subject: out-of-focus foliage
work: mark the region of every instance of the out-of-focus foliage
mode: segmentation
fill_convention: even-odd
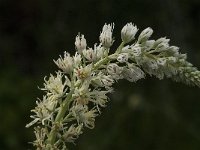
[[[15,150],[31,149],[31,145],[27,143],[33,140],[33,130],[29,129],[25,129],[25,124],[29,122],[30,111],[35,105],[36,97],[41,97],[42,93],[36,88],[38,86],[42,87],[43,77],[56,69],[52,60],[57,58],[65,50],[74,53],[74,39],[78,32],[84,33],[87,39],[89,45],[98,40],[99,32],[103,24],[113,22],[117,24],[113,35],[119,39],[120,28],[126,23],[131,21],[137,24],[141,30],[148,26],[152,27],[155,32],[153,37],[168,36],[171,40],[171,44],[180,46],[183,53],[188,53],[189,61],[200,69],[200,51],[199,47],[200,35],[200,0],[124,0],[106,0],[96,1],[92,0],[76,1],[62,0],[58,1],[36,0],[22,0],[18,1],[6,0],[1,0],[0,3],[0,107],[0,149],[7,150],[11,149]],[[116,86],[116,91],[111,97],[111,101],[109,105],[97,120],[95,129],[86,131],[71,149],[92,150],[126,149],[145,150],[196,150],[200,149],[200,93],[198,87],[189,87],[185,85],[167,80],[159,81],[156,79],[148,77],[148,80],[140,81],[135,84],[128,83],[127,81],[120,81]],[[118,39],[113,46],[117,47]]]

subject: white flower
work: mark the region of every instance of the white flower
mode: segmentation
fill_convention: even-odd
[[[73,96],[74,99],[77,104],[84,105],[88,104],[89,100],[90,95],[89,97],[90,88],[89,90],[90,81],[86,80],[85,80],[82,85],[82,86],[78,88],[76,86]]]
[[[94,44],[94,48],[87,48],[86,40],[83,35],[76,36],[75,44],[77,51],[75,56],[71,57],[69,53],[65,52],[63,57],[60,57],[55,63],[62,71],[57,72],[55,76],[51,74],[48,79],[44,78],[44,88],[40,89],[45,91],[45,95],[42,100],[36,100],[36,107],[32,110],[33,114],[31,117],[33,121],[25,126],[29,127],[36,123],[35,133],[36,139],[33,143],[36,149],[49,150],[60,149],[64,150],[68,149],[68,142],[74,143],[75,139],[77,139],[85,127],[94,129],[95,117],[101,113],[100,109],[106,106],[107,101],[109,100],[107,95],[113,91],[113,83],[123,78],[135,83],[140,79],[145,78],[145,74],[153,75],[162,80],[165,76],[176,81],[184,81],[188,84],[200,86],[200,72],[190,63],[186,59],[186,55],[179,53],[178,47],[173,46],[169,46],[169,39],[163,38],[156,40],[148,40],[154,31],[150,28],[144,29],[139,36],[138,40],[129,45],[127,43],[133,40],[138,30],[136,26],[132,23],[128,23],[122,28],[121,33],[122,44],[119,46],[113,54],[109,54],[109,50],[114,41],[112,36],[113,32],[114,24],[105,24],[100,35],[100,45]]]
[[[46,149],[46,146],[45,139],[48,135],[48,132],[46,128],[43,128],[38,126],[34,128],[35,131],[34,132],[36,139],[33,143],[33,145],[41,149]]]
[[[31,116],[31,118],[35,119],[34,120],[28,124],[27,123],[26,127],[30,127],[31,126],[39,121],[44,125],[44,122],[47,120],[51,120],[51,117],[53,117],[53,112],[56,106],[57,102],[58,101],[52,100],[50,99],[45,96],[43,96],[43,100],[36,101],[37,106],[31,111],[35,113],[36,114]]]
[[[145,42],[149,39],[153,32],[153,30],[149,27],[145,29],[141,32],[141,33],[138,38],[138,42],[141,43]]]
[[[81,114],[80,119],[80,121],[84,123],[84,125],[88,128],[93,129],[95,125],[94,122],[95,124],[95,118],[97,115],[97,110],[95,109],[91,109],[93,110],[90,110],[86,112]]]
[[[136,25],[135,27],[133,23],[128,23],[122,28],[121,33],[121,37],[123,42],[127,43],[132,41],[135,37],[135,35],[137,32],[138,30]]]
[[[52,73],[47,81],[45,77],[44,79],[45,83],[44,84],[44,88],[41,89],[44,90],[48,92],[48,95],[52,95],[56,97],[54,98],[58,98],[63,95],[63,94],[65,90],[66,83],[63,83],[62,78],[63,74],[62,76],[61,72],[57,72],[57,76],[53,76]]]
[[[92,48],[90,48],[86,50],[83,50],[83,54],[86,59],[90,62],[92,62],[96,61],[97,57],[97,53],[95,49],[94,51]]]
[[[88,65],[84,67],[81,66],[77,69],[75,69],[75,74],[78,78],[78,79],[82,80],[86,79],[91,76],[92,70],[92,65]]]
[[[78,35],[76,36],[75,45],[77,50],[80,55],[85,48],[86,50],[87,43],[86,42],[86,38],[85,40],[84,35],[80,35],[82,36]]]
[[[60,55],[60,57],[56,62],[54,59],[55,64],[66,73],[71,73],[72,70],[73,72],[73,59],[74,58],[70,57],[70,54],[66,52],[64,52],[64,57],[63,59]]]
[[[79,124],[82,123],[88,128],[92,129],[93,128],[94,128],[95,117],[97,116],[97,111],[98,110],[94,109],[88,111],[88,107],[84,105],[76,105],[72,107],[71,110],[71,111],[73,115],[76,119]]]
[[[99,38],[101,43],[102,43],[103,47],[108,48],[110,48],[112,45],[114,41],[112,35],[114,27],[114,24],[107,24],[109,25],[105,24],[103,27],[102,31]]]
[[[81,59],[82,59],[80,54],[76,52],[74,58],[73,56],[74,66],[76,69],[81,63]]]
[[[119,56],[117,57],[117,61],[121,62],[119,63],[124,63],[128,61],[128,53],[123,53],[119,54]]]
[[[76,128],[74,124],[73,124],[65,131],[64,132],[63,139],[67,142],[74,143],[74,141],[78,138],[80,134],[82,134],[83,125],[81,124],[79,124]]]
[[[94,90],[90,92],[90,96],[91,100],[89,101],[91,101],[97,105],[98,108],[98,105],[102,107],[105,107],[106,105],[106,101],[107,103],[108,97],[107,98],[106,94],[111,92],[111,90],[105,91]]]
[[[96,55],[97,59],[98,60],[104,57],[105,55],[105,51],[103,47],[102,48],[102,44],[99,44],[98,47],[96,43],[94,46],[94,51],[96,51]]]

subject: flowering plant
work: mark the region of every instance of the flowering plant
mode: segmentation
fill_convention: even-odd
[[[144,78],[147,74],[151,76],[153,75],[160,79],[166,77],[176,81],[200,87],[200,72],[190,63],[186,59],[186,54],[181,54],[178,47],[169,45],[169,39],[163,37],[156,40],[150,40],[153,30],[149,27],[143,30],[136,39],[136,35],[138,31],[137,26],[132,23],[128,23],[121,29],[121,36],[122,42],[113,54],[110,54],[109,51],[114,42],[113,35],[114,24],[105,24],[99,37],[100,44],[94,44],[94,48],[88,48],[84,35],[77,35],[75,41],[75,46],[77,51],[74,56],[70,56],[70,54],[64,51],[64,56],[54,60],[59,69],[54,76],[51,74],[49,78],[44,77],[44,88],[40,89],[46,92],[43,98],[36,101],[36,107],[31,111],[35,114],[30,116],[34,120],[25,126],[28,127],[36,125],[34,133],[35,133],[36,139],[32,144],[39,150],[67,149],[68,143],[74,143],[77,138],[83,133],[84,128],[94,128],[95,124],[95,117],[101,113],[101,108],[106,106],[108,99],[107,94],[113,91],[112,85],[120,79],[125,79],[131,82],[135,82],[140,79]]]

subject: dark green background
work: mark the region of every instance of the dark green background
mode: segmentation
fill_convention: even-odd
[[[42,97],[42,92],[37,89],[37,86],[43,87],[43,77],[52,73],[57,69],[52,60],[57,58],[65,50],[74,53],[74,39],[78,32],[84,33],[90,47],[97,41],[101,29],[105,22],[110,23],[115,22],[115,28],[114,35],[116,40],[113,49],[120,43],[120,29],[128,22],[134,22],[141,30],[149,26],[154,29],[154,33],[153,38],[158,38],[165,35],[171,39],[171,43],[181,47],[181,52],[188,53],[189,60],[196,66],[200,68],[200,0],[104,0],[98,1],[92,0],[74,1],[64,0],[0,0],[0,150],[18,150],[33,149],[28,142],[33,140],[33,128],[27,129],[23,126],[30,121],[30,111],[35,105],[35,101],[37,97]],[[91,130],[86,129],[84,133],[77,142],[76,146],[71,145],[71,149],[84,150],[108,150],[112,149],[129,150],[200,150],[200,90],[196,87],[189,87],[183,84],[175,83],[168,79],[160,81],[159,80],[148,76],[146,80],[139,81],[135,84],[122,81],[115,85],[116,87],[115,93],[111,95],[111,101],[103,112],[101,116],[97,118],[95,129]]]

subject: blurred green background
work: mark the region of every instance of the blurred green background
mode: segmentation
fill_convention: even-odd
[[[27,143],[34,139],[33,132],[33,128],[27,129],[23,126],[30,121],[30,111],[35,105],[35,101],[37,97],[42,97],[42,92],[38,90],[37,86],[43,87],[43,77],[52,73],[57,69],[52,60],[55,59],[66,50],[74,55],[74,39],[78,32],[84,33],[89,46],[92,47],[95,42],[98,42],[98,37],[101,29],[105,22],[109,23],[114,22],[115,26],[114,35],[116,40],[114,46],[115,48],[120,42],[120,29],[128,22],[134,22],[141,30],[149,26],[154,29],[154,33],[153,38],[158,38],[165,35],[171,39],[170,43],[181,47],[181,52],[188,54],[189,60],[196,66],[200,68],[200,51],[199,47],[200,39],[200,0],[104,0],[98,1],[92,0],[74,1],[64,0],[22,0],[18,1],[6,0],[0,0],[0,150],[17,150],[34,149]],[[175,83],[168,79],[160,81],[158,79],[147,77],[147,79],[139,81],[135,84],[122,81],[115,85],[116,88],[115,93],[110,96],[111,100],[107,107],[103,112],[101,116],[97,118],[95,129],[91,130],[86,129],[77,142],[76,146],[71,145],[71,149],[78,150],[108,150],[112,149],[129,150],[200,150],[200,90],[196,87],[189,87],[183,84]]]

